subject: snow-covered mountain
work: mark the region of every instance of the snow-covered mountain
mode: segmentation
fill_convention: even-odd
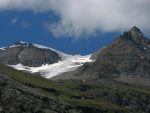
[[[2,56],[6,57],[6,56],[9,57],[9,60],[5,60],[9,62],[4,63],[18,70],[21,70],[33,73],[40,73],[43,77],[48,78],[50,78],[69,71],[73,71],[84,64],[86,62],[92,62],[91,58],[90,60],[91,55],[84,56],[78,55],[69,55],[59,51],[52,48],[46,47],[41,45],[35,44],[19,41],[12,45],[7,47],[0,48],[0,56],[1,56],[3,55],[1,54],[6,52],[7,53]],[[22,58],[26,57],[30,57],[30,55],[34,57],[27,61],[36,61],[31,65],[29,65],[30,63],[28,64],[26,59],[24,60],[26,61],[22,62]],[[12,58],[10,54],[9,55],[7,54],[11,51],[16,51]],[[15,56],[17,60],[16,62],[10,63],[10,59],[11,61],[14,57]],[[39,64],[44,63],[41,65],[37,65],[38,59],[41,60]],[[50,59],[48,58],[51,57],[53,58],[50,58],[51,61],[47,62],[45,59]],[[26,55],[24,57],[24,51],[26,51]],[[49,52],[50,54],[45,56],[45,54],[48,54]],[[55,60],[56,61],[52,62],[54,58]],[[1,59],[4,57],[0,57]],[[27,65],[25,65],[26,63]],[[44,61],[43,60],[44,58]]]

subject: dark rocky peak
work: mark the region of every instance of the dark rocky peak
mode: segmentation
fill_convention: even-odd
[[[130,31],[131,32],[135,32],[142,33],[141,30],[137,27],[135,26],[131,28]]]
[[[134,27],[131,28],[129,32],[131,37],[131,38],[138,39],[145,38],[143,34],[140,29],[134,26]]]
[[[132,29],[115,39],[112,43],[108,45],[96,52],[92,55],[91,59],[95,60],[96,61],[90,63],[86,63],[75,71],[65,74],[64,75],[65,80],[69,74],[73,76],[72,78],[74,79],[89,80],[103,80],[101,79],[115,80],[127,83],[139,84],[146,85],[150,86],[150,81],[146,82],[145,80],[150,79],[150,43],[149,39],[145,37],[141,31],[136,27],[133,27]]]
[[[122,36],[121,34],[122,37],[129,39],[143,38],[145,38],[142,32],[139,28],[134,26],[135,27],[133,27],[128,31],[124,32]]]
[[[150,79],[150,43],[149,39],[145,37],[141,31],[137,27],[133,27],[132,29],[120,36],[113,41],[113,43],[109,44],[109,45],[93,54],[91,58],[95,60],[94,62],[85,64],[77,70],[76,69],[75,75],[81,75],[81,78],[86,79],[92,79],[96,80],[102,78],[114,79],[125,82],[129,83],[130,82],[130,78],[126,80],[127,79],[122,78],[121,79],[122,75],[126,77],[130,77],[134,80],[132,81],[136,81],[135,77]],[[145,79],[140,79],[141,84],[143,84],[142,80],[144,80]],[[147,84],[150,85],[150,83]]]
[[[150,51],[150,40],[146,37],[144,35],[140,29],[137,27],[135,26],[133,27],[128,31],[125,32],[114,40],[112,43],[105,47],[94,53],[93,54],[91,58],[91,59],[95,60],[96,59],[101,55],[107,51],[109,51],[110,54],[111,52],[114,53],[114,51],[118,51],[118,53],[122,53],[122,54],[126,51],[132,50],[133,48],[137,50],[138,49],[145,51],[148,51],[146,50]]]
[[[144,35],[140,29],[137,27],[136,26],[132,27],[129,31],[123,33],[123,35],[119,36],[122,38],[132,42],[133,43],[137,45],[143,47],[141,48],[145,47],[149,48],[150,44],[150,40],[146,37]]]

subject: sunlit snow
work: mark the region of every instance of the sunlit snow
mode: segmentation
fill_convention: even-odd
[[[32,44],[34,47],[42,49],[49,49],[55,52],[61,57],[61,61],[58,62],[53,64],[49,64],[43,65],[39,67],[33,67],[25,66],[21,64],[13,65],[9,65],[12,67],[18,70],[21,70],[26,71],[32,73],[40,73],[43,77],[48,78],[48,79],[61,74],[65,72],[73,71],[74,70],[81,66],[86,62],[92,62],[91,58],[90,60],[91,55],[84,56],[78,55],[69,55],[59,51],[52,48],[51,48],[44,46],[36,44]],[[15,47],[22,46],[22,44],[24,44],[23,46],[28,47],[29,45],[29,43],[25,42],[21,42],[23,41],[19,42],[18,43],[11,46],[9,46],[9,48],[13,48]],[[19,56],[18,56],[19,58],[21,57]],[[4,49],[6,48],[1,48]]]
[[[18,70],[22,70],[27,71],[33,73],[37,73],[37,72],[41,74],[43,77],[48,78],[48,79],[63,73],[66,72],[72,71],[83,65],[86,62],[92,62],[91,58],[90,60],[91,55],[84,56],[78,55],[72,56],[74,55],[69,55],[70,56],[65,59],[66,60],[58,61],[60,62],[54,64],[44,65],[40,67],[33,67],[23,66],[22,64],[14,65],[10,65],[13,67]]]

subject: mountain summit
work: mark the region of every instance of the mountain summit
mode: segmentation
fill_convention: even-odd
[[[73,76],[69,78],[87,80],[85,79],[90,80],[95,79],[93,80],[98,80],[102,78],[109,79],[113,79],[125,82],[137,83],[142,84],[146,84],[146,80],[150,79],[150,40],[144,36],[144,35],[140,30],[140,29],[136,27],[132,27],[130,31],[125,32],[117,38],[109,45],[104,48],[93,54],[91,58],[95,60],[95,62],[87,63],[84,64],[84,65],[74,72],[70,74],[70,73],[65,76]],[[58,79],[63,79],[65,75],[62,76]],[[146,85],[150,85],[150,84],[149,80]]]
[[[147,47],[148,49],[150,45],[150,42],[148,38],[144,36],[144,35],[139,28],[135,27],[134,27],[132,28],[127,32],[124,32],[122,36],[121,34],[121,37],[129,40],[138,45],[142,47],[143,46]]]
[[[130,32],[137,32],[142,33],[140,29],[138,27],[134,26],[130,29]]]
[[[87,71],[82,71],[84,74],[91,73],[91,76],[109,78],[116,78],[123,81],[128,82],[127,78],[131,79],[131,77],[137,77],[146,78],[150,79],[150,40],[146,37],[143,34],[139,28],[135,27],[132,28],[132,29],[127,32],[125,32],[120,36],[114,40],[112,44],[111,44],[106,47],[99,53],[95,62],[87,66],[88,65],[83,66],[81,70],[85,70]]]

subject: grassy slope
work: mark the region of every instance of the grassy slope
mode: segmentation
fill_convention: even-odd
[[[103,82],[98,85],[88,85],[87,83],[76,81],[69,81],[53,82],[39,76],[35,76],[31,74],[13,69],[13,68],[0,64],[0,73],[2,73],[21,83],[35,88],[42,94],[48,96],[54,97],[69,103],[76,105],[76,106],[93,108],[103,110],[101,111],[109,112],[109,110],[113,113],[113,112],[123,110],[121,111],[131,112],[137,110],[141,113],[141,112],[146,113],[147,106],[145,104],[149,104],[147,100],[145,99],[150,99],[149,94],[150,96],[150,88],[147,88],[132,86],[125,84],[110,82]],[[138,108],[140,103],[142,104],[143,103],[144,105],[140,108]],[[136,108],[132,109],[132,104]]]

